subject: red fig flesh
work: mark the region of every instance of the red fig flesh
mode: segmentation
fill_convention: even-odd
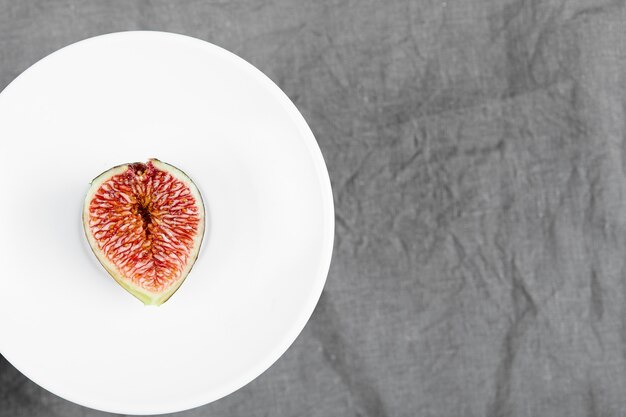
[[[96,257],[113,278],[124,288],[147,305],[160,305],[169,299],[187,277],[198,255],[204,231],[205,211],[201,196],[196,186],[187,175],[173,166],[152,158],[146,163],[134,163],[117,166],[105,172],[93,180],[85,200],[83,215],[83,224],[88,241]]]

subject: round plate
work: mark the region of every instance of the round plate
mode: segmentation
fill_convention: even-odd
[[[87,39],[53,53],[24,72],[0,94],[0,153],[3,157],[2,202],[0,206],[0,287],[4,296],[0,306],[0,352],[20,371],[47,390],[81,405],[116,413],[153,414],[179,411],[214,401],[249,383],[280,357],[304,327],[321,294],[331,259],[334,225],[333,201],[328,174],[320,151],[305,121],[283,92],[251,64],[218,47],[190,37],[158,32],[123,32]],[[162,307],[146,307],[123,289],[101,267],[87,245],[81,222],[82,201],[92,179],[109,168],[126,162],[145,161],[152,156],[186,171],[201,191],[207,210],[207,228],[199,258],[183,286]]]

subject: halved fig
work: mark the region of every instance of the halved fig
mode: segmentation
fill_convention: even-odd
[[[204,232],[205,212],[201,196],[196,186],[187,175],[177,168],[156,159],[151,159],[146,163],[133,163],[117,166],[103,173],[93,180],[85,200],[83,214],[83,225],[89,244],[99,261],[113,278],[126,290],[147,305],[160,305],[169,299],[187,277],[198,255]]]

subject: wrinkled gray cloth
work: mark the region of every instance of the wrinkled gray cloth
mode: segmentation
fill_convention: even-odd
[[[210,405],[184,412],[181,416],[626,416],[626,6],[624,1],[583,0],[458,0],[190,1],[0,0],[0,88],[47,53],[86,37],[119,30],[148,29],[183,33],[216,43],[245,58],[267,74],[289,95],[308,121],[323,151],[333,184],[336,207],[336,244],[327,286],[311,320],[294,345],[270,370],[241,390]],[[103,416],[107,414],[72,404],[41,389],[0,358],[0,416]]]

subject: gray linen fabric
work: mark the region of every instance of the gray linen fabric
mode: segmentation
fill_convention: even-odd
[[[337,228],[334,257],[325,291],[311,320],[294,345],[270,370],[241,390],[218,402],[179,414],[189,416],[626,416],[626,6],[623,0],[486,0],[156,1],[0,0],[0,89],[42,56],[83,38],[114,31],[142,29],[171,31],[202,38],[239,54],[271,77],[298,106],[314,132],[326,159],[334,189]],[[107,414],[74,405],[41,389],[0,358],[0,417],[103,416]]]

